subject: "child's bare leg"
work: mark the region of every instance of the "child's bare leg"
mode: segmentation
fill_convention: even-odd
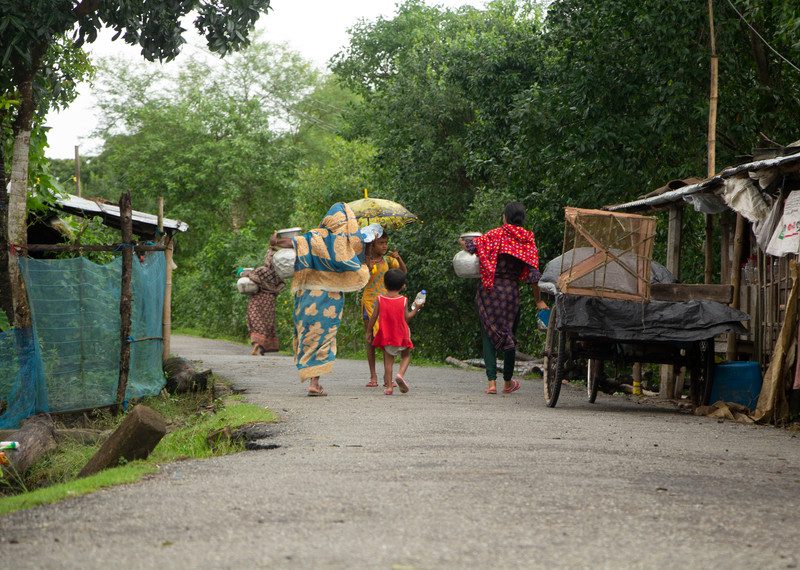
[[[408,384],[405,380],[405,374],[409,366],[410,362],[410,349],[406,349],[400,352],[401,358],[398,372],[397,377],[397,383],[402,393],[407,393],[409,390]]]
[[[376,352],[375,347],[368,343],[367,348],[367,358],[369,367],[370,375],[369,385],[372,386],[373,385],[377,386],[377,379],[378,379],[376,367]]]
[[[401,352],[401,358],[399,366],[398,374],[401,378],[405,378],[405,374],[410,364],[410,359],[411,349],[406,349]]]
[[[370,342],[365,343],[370,376],[367,387],[377,387],[377,380],[378,378],[376,368],[376,355],[375,348]],[[368,327],[368,320],[364,320],[365,333]]]
[[[393,380],[393,374],[394,356],[390,355],[385,349],[383,352],[384,372],[384,376],[385,394],[390,395],[392,394]]]

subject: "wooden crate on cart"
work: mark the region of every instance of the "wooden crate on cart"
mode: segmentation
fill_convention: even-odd
[[[650,299],[651,262],[656,223],[656,217],[568,207],[565,210],[565,227],[562,263],[558,285],[560,293],[603,297],[622,300],[645,301]]]

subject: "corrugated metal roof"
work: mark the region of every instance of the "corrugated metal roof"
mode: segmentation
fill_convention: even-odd
[[[67,194],[56,200],[58,208],[66,212],[84,216],[100,215],[106,222],[111,221],[114,226],[119,226],[120,211],[118,206],[99,202],[72,195]],[[133,210],[132,217],[134,225],[147,228],[154,234],[158,224],[157,216],[149,213]],[[177,231],[186,232],[190,226],[183,221],[164,218],[163,223],[165,232],[170,233]]]
[[[796,163],[800,163],[800,152],[791,155],[751,162],[725,169],[715,176],[696,184],[690,185],[649,198],[641,198],[627,203],[605,206],[604,209],[611,211],[635,211],[656,208],[682,199],[686,196],[697,193],[709,191],[723,184],[724,180],[744,172],[754,172],[767,169],[786,166]]]

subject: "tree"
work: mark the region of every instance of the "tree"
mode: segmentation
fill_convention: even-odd
[[[186,0],[179,2],[161,0],[115,3],[98,0],[0,0],[0,46],[4,46],[2,60],[4,87],[10,83],[19,102],[13,124],[14,139],[11,172],[11,188],[8,207],[8,242],[22,245],[26,244],[26,198],[28,186],[28,155],[33,119],[39,99],[35,86],[40,78],[53,69],[46,64],[52,47],[68,34],[76,29],[76,47],[95,40],[100,29],[106,27],[114,29],[129,44],[141,46],[143,58],[150,60],[170,60],[178,54],[184,41],[181,19],[190,12],[196,9],[195,27],[206,37],[210,51],[223,55],[247,44],[248,36],[261,13],[269,8],[271,0]],[[17,259],[12,257],[8,264],[14,310],[14,325],[21,327],[29,326],[31,320]]]
[[[318,76],[309,63],[284,46],[254,40],[250,46],[226,58],[224,65],[210,65],[202,55],[191,58],[169,77],[144,66],[112,61],[99,64],[98,103],[102,116],[99,135],[104,141],[102,153],[89,162],[110,186],[135,188],[137,203],[144,208],[153,207],[158,196],[163,196],[170,216],[186,220],[192,229],[176,243],[181,270],[175,273],[173,315],[175,323],[227,335],[242,334],[244,326],[244,299],[233,287],[236,266],[252,266],[261,261],[273,230],[290,225],[299,177],[296,169],[326,161],[316,144],[333,134],[319,127],[334,128],[335,119],[321,111],[339,104],[331,87],[321,86]],[[320,194],[320,188],[315,186],[308,195]]]

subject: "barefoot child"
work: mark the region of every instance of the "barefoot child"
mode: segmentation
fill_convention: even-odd
[[[384,275],[390,270],[399,270],[406,274],[406,265],[396,250],[387,255],[388,247],[388,236],[384,233],[368,244],[365,253],[366,263],[370,273],[370,279],[363,292],[361,302],[365,333],[372,314],[372,309],[381,294],[387,293],[384,283]],[[375,354],[375,347],[367,341],[367,358],[369,367],[370,377],[367,387],[378,387]],[[378,331],[371,329],[373,336]]]
[[[409,388],[404,376],[410,363],[410,353],[413,346],[410,337],[410,330],[407,323],[417,314],[422,306],[416,306],[412,311],[407,308],[408,299],[399,293],[405,288],[406,280],[406,274],[402,271],[393,269],[386,272],[384,280],[387,292],[380,295],[374,305],[370,319],[365,334],[367,342],[376,347],[382,348],[384,353],[384,386],[386,395],[393,395],[393,368],[395,357],[399,354],[401,358],[398,373],[394,378],[402,393],[408,392]],[[377,322],[379,326],[377,334],[373,335],[373,326]]]

